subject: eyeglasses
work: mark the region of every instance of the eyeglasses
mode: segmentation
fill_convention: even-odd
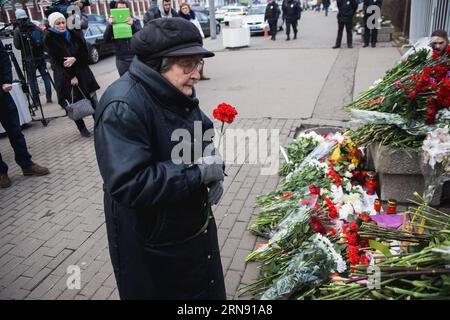
[[[192,73],[195,69],[199,72],[201,72],[203,68],[204,64],[204,60],[202,58],[200,61],[190,60],[181,60],[176,63],[181,66],[183,68],[183,72],[186,74],[188,74]]]

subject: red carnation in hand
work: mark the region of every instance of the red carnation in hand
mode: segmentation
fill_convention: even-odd
[[[225,103],[220,103],[213,111],[213,117],[218,120],[222,122],[229,123],[229,124],[233,122],[237,114],[238,114],[235,108],[230,105]]]

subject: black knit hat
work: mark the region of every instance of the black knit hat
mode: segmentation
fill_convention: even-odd
[[[202,38],[198,30],[192,22],[182,18],[177,17],[175,18],[161,18],[150,21],[143,29],[135,34],[131,41],[131,45],[132,49],[140,60],[144,62],[165,57],[200,55],[206,58],[214,56],[214,53],[207,50],[202,47],[203,43]]]

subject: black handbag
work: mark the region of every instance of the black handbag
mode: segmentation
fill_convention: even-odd
[[[66,100],[67,104],[66,111],[67,109],[68,116],[70,119],[75,121],[91,115],[95,113],[95,111],[90,100],[86,98],[86,97],[83,92],[79,87],[80,86],[76,86],[81,93],[83,97],[81,100],[74,102],[74,96],[73,87],[72,85],[71,94],[71,103],[70,103]]]

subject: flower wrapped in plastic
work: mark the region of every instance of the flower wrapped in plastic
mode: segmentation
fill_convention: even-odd
[[[310,217],[311,209],[307,206],[302,205],[295,211],[283,219],[272,233],[272,235],[267,244],[260,247],[251,253],[246,257],[246,261],[255,260],[269,260],[281,251],[285,252],[291,250],[303,242],[309,235],[310,226],[308,221]]]
[[[340,254],[336,252],[331,242],[325,237],[319,234],[315,234],[310,241],[306,242],[298,249],[298,253],[292,258],[282,276],[262,295],[261,300],[278,300],[287,299],[298,292],[312,286],[317,286],[329,278],[330,274],[336,272],[341,273],[346,270],[346,265]]]

